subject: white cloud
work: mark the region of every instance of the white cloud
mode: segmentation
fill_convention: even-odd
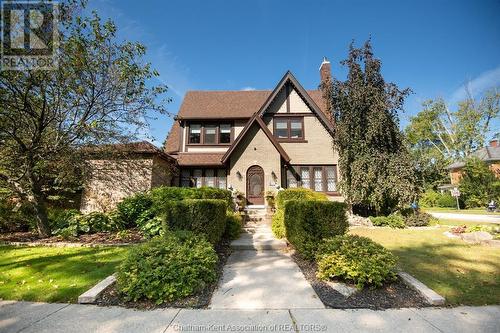
[[[246,87],[244,87],[240,90],[243,91],[252,91],[256,90],[256,88],[248,86]]]
[[[491,70],[485,71],[475,78],[464,84],[454,91],[449,100],[450,103],[456,103],[468,97],[467,93],[470,92],[474,98],[479,95],[489,88],[500,85],[500,66],[499,66]]]

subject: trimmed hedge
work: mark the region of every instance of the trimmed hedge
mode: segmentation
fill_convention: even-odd
[[[158,187],[151,190],[151,199],[152,197],[154,207],[162,207],[164,202],[169,201],[177,201],[189,199],[220,199],[225,201],[228,207],[233,207],[233,202],[231,192],[228,190],[206,187],[197,188],[177,187]]]
[[[132,226],[137,225],[137,220],[143,213],[151,208],[153,201],[150,195],[146,193],[138,193],[134,195],[123,199],[117,206],[117,211],[120,217],[123,221],[126,226]]]
[[[362,288],[367,285],[376,287],[381,286],[384,282],[395,280],[396,276],[395,270],[397,259],[392,253],[379,244],[368,238],[355,235],[345,235],[331,238],[326,240],[319,246],[316,258],[318,262],[318,278],[325,280],[336,278],[341,278],[345,280],[354,282],[358,288]]]
[[[233,212],[229,212],[228,210],[226,218],[226,223],[225,228],[224,237],[229,240],[233,240],[239,238],[242,231],[243,225],[243,221],[242,217],[239,213]]]
[[[206,287],[208,283],[213,283],[216,279],[216,267],[218,260],[217,255],[211,244],[202,237],[191,232],[182,231],[168,233],[163,237],[158,237],[146,243],[131,249],[124,260],[119,266],[117,272],[117,287],[126,300],[137,301],[143,299],[148,299],[160,304],[166,301],[172,301],[189,296]]]
[[[328,201],[328,198],[325,194],[312,191],[313,190],[302,188],[293,188],[279,191],[275,198],[276,206],[276,211],[272,219],[272,229],[273,233],[277,238],[281,239],[285,237],[284,206],[285,202],[289,200],[309,200]]]
[[[302,188],[294,188],[290,189],[280,190],[276,196],[276,203],[278,209],[284,209],[284,205],[286,201],[291,200],[309,200],[328,201],[328,197],[325,194],[312,191],[313,190]]]
[[[161,208],[163,219],[163,228],[165,232],[169,230],[189,230],[199,234],[205,235],[207,240],[213,244],[217,244],[220,240],[226,228],[226,215],[227,205],[226,201],[219,199],[188,199],[179,201],[165,201]]]
[[[348,228],[348,224],[346,214],[346,207],[345,203],[313,200],[289,200],[285,202],[284,216],[286,237],[299,253],[309,260],[314,257],[316,249],[322,239],[344,234]]]

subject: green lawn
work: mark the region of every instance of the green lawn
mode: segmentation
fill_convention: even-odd
[[[127,250],[126,248],[109,247],[93,248],[69,248],[0,246],[0,299],[9,300],[21,300],[55,302],[76,302],[78,296],[99,281],[115,271],[115,267],[119,264]]]
[[[471,305],[500,304],[500,249],[481,245],[471,245],[460,240],[450,239],[442,234],[450,228],[444,226],[437,229],[420,230],[378,228],[357,228],[350,231],[350,233],[368,237],[385,246],[399,257],[400,267],[446,298],[448,303],[454,305],[462,304]]]
[[[487,215],[500,215],[500,212],[487,212],[485,208],[463,209],[458,210],[453,208],[447,208],[433,207],[431,208],[422,208],[423,211],[428,212],[450,213],[468,214]]]
[[[445,226],[469,225],[479,225],[496,226],[500,226],[499,224],[494,223],[490,223],[482,221],[471,221],[452,219],[438,219],[436,223],[431,223],[435,225],[437,224]]]

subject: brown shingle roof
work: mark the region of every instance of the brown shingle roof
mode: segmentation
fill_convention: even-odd
[[[166,139],[164,146],[164,151],[167,153],[173,153],[179,151],[180,137],[180,126],[178,122],[174,120],[174,122],[170,131]]]
[[[254,113],[258,111],[272,92],[271,90],[256,90],[254,91],[190,91],[186,93],[182,104],[178,113],[178,117],[182,119],[205,119],[238,118],[246,118],[250,119]],[[179,151],[180,135],[180,125],[175,121],[165,142],[164,151],[168,153],[173,153]],[[306,90],[311,98],[325,114],[326,112],[326,105],[320,90]]]
[[[221,166],[223,165],[221,161],[222,157],[225,153],[180,153],[177,155],[177,159],[179,166]]]
[[[182,119],[207,119],[230,118],[250,118],[264,103],[272,91],[270,90],[257,90],[253,91],[190,91],[186,93],[178,114],[178,117]],[[324,113],[325,111],[325,104],[323,100],[321,91],[317,90],[308,90],[307,92]]]
[[[114,157],[119,158],[121,154],[125,156],[131,154],[146,154],[157,155],[162,158],[174,162],[175,159],[149,142],[145,141],[139,141],[137,142],[109,144],[87,146],[82,148],[82,151],[86,154],[90,156],[99,156],[104,155],[106,156],[111,155]]]

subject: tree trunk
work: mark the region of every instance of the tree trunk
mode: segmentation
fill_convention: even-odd
[[[45,200],[39,180],[34,171],[34,164],[32,159],[28,160],[32,163],[28,163],[28,170],[27,174],[31,188],[30,189],[31,195],[29,196],[29,200],[33,207],[35,211],[35,220],[39,236],[44,237],[49,237],[51,234],[50,225],[48,219],[47,209]]]
[[[42,195],[34,194],[31,201],[35,211],[35,218],[38,234],[42,237],[49,237],[51,234],[50,225],[48,219],[47,210],[45,202]]]

